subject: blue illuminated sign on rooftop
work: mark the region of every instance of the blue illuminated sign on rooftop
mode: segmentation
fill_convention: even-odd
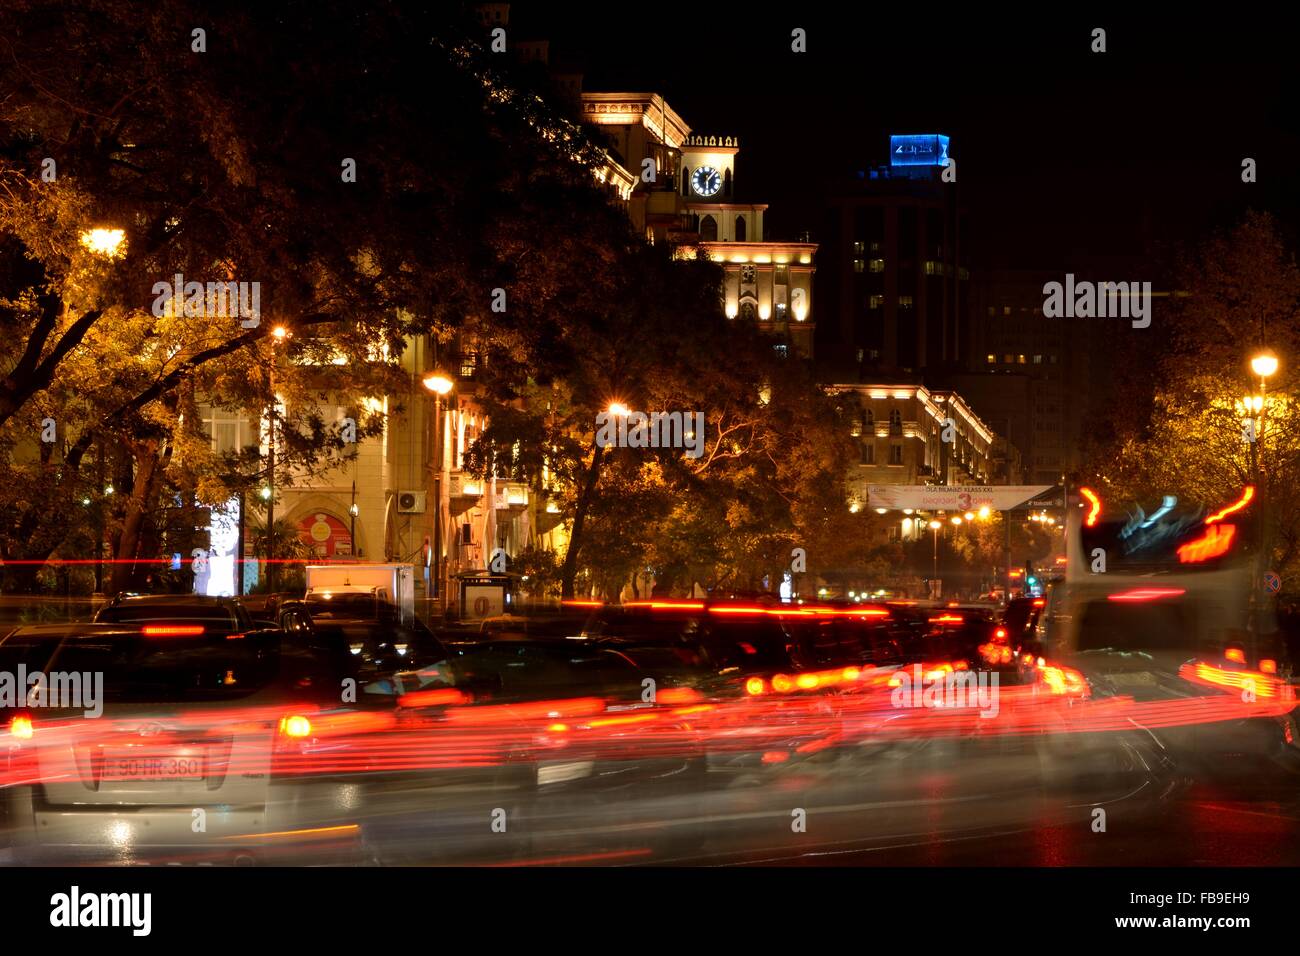
[[[890,136],[890,163],[894,166],[946,166],[948,161],[949,137],[942,134],[906,134]]]

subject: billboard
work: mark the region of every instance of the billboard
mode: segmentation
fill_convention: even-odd
[[[946,166],[948,162],[949,137],[942,134],[905,134],[890,136],[890,166]]]
[[[965,512],[987,506],[994,510],[1006,510],[1017,507],[1050,491],[1056,490],[1056,486],[1029,486],[1013,485],[991,486],[961,486],[873,485],[868,487],[868,505],[872,508],[884,508],[893,510],[910,509],[925,511],[948,511]]]

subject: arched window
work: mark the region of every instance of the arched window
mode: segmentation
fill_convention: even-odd
[[[890,431],[891,435],[898,435],[902,433],[902,421],[901,412],[896,409],[890,411]]]
[[[700,236],[703,241],[712,242],[717,241],[718,231],[717,220],[711,215],[705,215],[700,222]]]
[[[746,222],[743,215],[737,215],[735,222],[735,242],[743,242],[747,241],[746,236]]]
[[[732,193],[732,174],[730,168],[724,171],[724,180],[723,184],[724,190],[724,195],[727,197],[731,197]]]

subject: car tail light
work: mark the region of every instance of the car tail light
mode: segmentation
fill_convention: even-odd
[[[146,625],[141,629],[144,636],[152,637],[157,636],[197,636],[204,633],[204,626],[200,625]]]
[[[1246,656],[1243,649],[1234,647],[1230,647],[1225,650],[1224,656],[1226,660],[1230,662],[1244,665],[1246,662]]]
[[[701,698],[699,692],[689,687],[678,687],[657,691],[655,698],[656,703],[671,705],[679,705],[697,703]]]
[[[1277,673],[1277,662],[1273,659],[1261,659],[1259,663],[1259,668],[1262,673],[1275,674]]]
[[[291,715],[281,719],[279,727],[281,735],[291,738],[299,739],[308,737],[312,730],[311,722],[307,717],[299,715]]]
[[[1183,596],[1186,589],[1169,587],[1140,587],[1108,595],[1108,600],[1120,602],[1142,602],[1161,599],[1161,598]]]
[[[1273,675],[1257,672],[1224,669],[1204,662],[1187,662],[1180,668],[1179,675],[1182,679],[1201,684],[1227,688],[1237,691],[1251,691],[1259,698],[1293,700],[1292,688]]]
[[[31,739],[34,732],[33,723],[30,716],[20,714],[16,716],[10,721],[9,730],[11,736],[17,739],[24,740]]]
[[[766,685],[762,678],[758,677],[749,677],[745,683],[745,689],[746,693],[752,696],[758,696],[763,694],[766,690]]]
[[[414,691],[403,694],[398,698],[398,705],[405,708],[414,707],[443,706],[461,705],[470,703],[472,698],[462,691],[454,688],[435,689]]]
[[[1007,637],[1007,633],[1006,629],[1002,627],[995,628],[994,634],[995,638],[1000,639],[1004,639]]]
[[[1077,696],[1087,694],[1088,686],[1082,674],[1073,668],[1053,666],[1042,666],[1039,671],[1039,678],[1053,694]]]

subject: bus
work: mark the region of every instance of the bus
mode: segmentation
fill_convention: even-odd
[[[1179,508],[1175,497],[1167,495],[1149,515],[1139,506],[1119,509],[1106,508],[1096,494],[1083,488],[1081,507],[1069,509],[1066,528],[1068,561],[1063,577],[1049,586],[1030,651],[1080,670],[1099,691],[1128,692],[1165,685],[1184,674],[1189,660],[1284,680],[1290,675],[1282,643],[1268,611],[1262,583],[1254,582],[1257,553],[1252,488],[1247,487],[1237,499],[1216,510]],[[1252,608],[1252,589],[1260,591]]]

